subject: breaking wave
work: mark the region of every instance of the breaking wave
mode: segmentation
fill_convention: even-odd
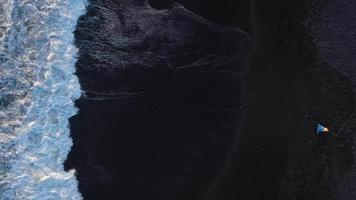
[[[82,199],[81,195],[78,190],[78,186],[74,170],[68,172],[64,171],[63,164],[72,145],[72,141],[69,135],[69,124],[68,119],[77,112],[73,101],[81,96],[81,89],[77,78],[74,74],[77,50],[73,44],[74,38],[73,32],[79,17],[85,10],[86,2],[82,0],[0,0],[0,200],[35,200]]]

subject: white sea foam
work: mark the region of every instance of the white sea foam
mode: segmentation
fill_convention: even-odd
[[[72,145],[72,141],[69,135],[69,126],[68,119],[77,112],[73,102],[82,94],[77,77],[74,75],[77,50],[73,44],[74,38],[73,32],[79,17],[84,12],[86,2],[82,0],[0,0],[0,200],[39,200],[82,199],[79,192],[74,170],[67,172],[63,170],[63,164]]]

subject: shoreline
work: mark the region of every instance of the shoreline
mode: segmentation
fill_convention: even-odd
[[[209,22],[179,6],[163,11],[147,10],[134,6],[118,5],[109,9],[97,2],[89,7],[88,15],[82,18],[76,32],[80,55],[77,65],[79,77],[83,90],[89,92],[76,103],[79,108],[79,114],[71,119],[71,127],[74,145],[66,164],[66,168],[77,168],[80,191],[86,199],[109,198],[113,196],[124,199],[140,199],[150,197],[158,199],[195,200],[200,198],[208,184],[215,178],[225,161],[226,153],[230,151],[241,114],[240,101],[241,96],[240,75],[244,65],[245,57],[250,47],[248,35],[236,28],[220,26]],[[109,31],[102,30],[110,27]],[[103,31],[98,34],[95,30]]]
[[[337,192],[331,188],[341,182],[350,168],[352,142],[350,137],[340,129],[340,124],[351,115],[347,108],[352,107],[349,81],[321,58],[310,34],[303,24],[307,19],[312,9],[307,0],[290,3],[277,0],[269,1],[259,1],[255,0],[252,13],[254,46],[250,56],[249,66],[245,70],[242,85],[236,84],[237,77],[218,75],[214,71],[210,75],[199,73],[200,68],[188,67],[185,72],[175,73],[170,64],[166,70],[155,65],[166,65],[168,61],[163,59],[153,65],[157,71],[141,71],[134,64],[131,72],[116,68],[119,73],[147,74],[152,73],[154,78],[140,81],[133,76],[128,78],[138,81],[132,87],[154,88],[136,96],[137,91],[116,94],[117,100],[110,100],[110,94],[100,101],[95,97],[76,101],[80,108],[80,114],[71,120],[74,144],[67,166],[78,168],[79,182],[83,195],[94,199],[115,193],[119,196],[134,198],[153,195],[163,198],[193,200],[203,197],[204,200],[215,200],[221,198],[228,200],[266,200],[277,199],[284,200],[331,199]],[[126,76],[111,77],[109,73],[99,77],[101,64],[97,64],[98,59],[84,54],[90,61],[83,59],[79,62],[81,82],[86,84],[85,89],[104,89],[105,85],[96,84],[92,79],[109,85],[113,88],[126,84]],[[225,109],[225,113],[215,114],[210,113],[200,99],[216,98],[215,94],[232,93],[233,97],[219,96],[218,103],[234,102],[213,109]],[[316,137],[315,126],[319,122],[325,124],[335,133],[325,137]],[[238,104],[237,99],[243,102],[243,112],[240,118],[239,109],[226,115],[229,105],[233,111]],[[168,13],[182,17],[184,11],[173,7]],[[236,142],[228,154],[230,159],[226,160],[222,159],[231,147],[230,139]],[[89,70],[93,62],[98,69],[97,75]],[[219,61],[212,62],[208,59],[201,63],[205,65],[219,64]],[[89,38],[82,29],[79,38]],[[110,59],[104,66],[116,67]],[[222,166],[227,166],[220,174],[216,175]],[[244,94],[239,94],[234,87],[238,87]],[[187,63],[193,58],[183,57]],[[216,89],[210,82],[218,82]],[[101,11],[92,9],[91,14]],[[164,44],[167,38],[158,41]],[[173,58],[179,63],[178,55]],[[143,194],[135,194],[138,189]],[[125,20],[125,16],[121,16],[120,20]],[[151,45],[146,43],[141,48]],[[188,46],[188,51],[195,49]],[[239,131],[232,133],[236,127]],[[234,123],[238,118],[239,124]]]

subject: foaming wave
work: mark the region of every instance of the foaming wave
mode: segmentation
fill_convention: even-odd
[[[68,119],[77,112],[73,102],[82,95],[77,77],[74,75],[77,50],[73,44],[74,38],[73,32],[79,17],[85,10],[86,1],[78,0],[0,0],[0,200],[12,199],[21,200],[83,199],[79,192],[74,170],[68,172],[64,171],[63,164],[72,145],[72,141],[69,135],[69,124]]]

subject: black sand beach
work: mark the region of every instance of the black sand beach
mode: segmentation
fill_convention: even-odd
[[[297,1],[267,0],[248,2],[244,0],[233,5],[246,5],[246,8],[235,7],[242,12],[235,13],[233,9],[221,10],[206,18],[222,25],[211,23],[177,5],[164,10],[143,9],[142,1],[102,1],[92,1],[86,16],[81,19],[76,32],[77,45],[81,51],[77,66],[79,79],[86,94],[77,102],[80,112],[71,121],[71,129],[74,145],[66,164],[66,168],[77,168],[80,190],[85,199],[113,199],[198,200],[284,200],[335,199],[339,184],[348,176],[352,166],[352,135],[348,132],[354,106],[352,83],[321,56],[309,27],[313,25],[311,21],[319,20],[317,14],[328,1]],[[315,135],[315,125],[321,122],[330,128],[331,134],[319,137]],[[215,7],[213,3],[201,8],[187,3],[196,13],[203,16]],[[158,0],[154,7],[162,9],[167,5],[161,5]],[[239,30],[236,26],[244,28],[249,35]],[[205,3],[196,1],[196,5]]]
[[[352,142],[351,135],[347,135],[347,124],[350,120],[353,108],[351,82],[330,66],[319,56],[316,46],[306,24],[315,11],[323,4],[312,2],[256,1],[253,6],[254,39],[255,43],[254,49],[251,55],[249,69],[246,81],[246,94],[243,102],[247,109],[243,126],[241,130],[241,137],[229,168],[219,181],[213,193],[208,199],[289,199],[335,199],[338,184],[349,171],[352,160],[351,150]],[[316,137],[315,132],[315,126],[318,122],[327,124],[332,130],[332,134],[322,137]]]
[[[224,166],[227,155],[232,149],[241,114],[241,74],[244,70],[247,57],[251,47],[250,37],[244,32],[234,27],[227,27],[214,24],[188,11],[178,4],[163,12],[143,7],[137,2],[126,2],[116,3],[109,1],[92,2],[87,15],[80,20],[76,34],[78,47],[81,55],[77,64],[77,71],[83,90],[87,93],[77,102],[80,112],[70,121],[74,145],[66,165],[77,169],[80,189],[85,199],[192,199],[199,199]]]

